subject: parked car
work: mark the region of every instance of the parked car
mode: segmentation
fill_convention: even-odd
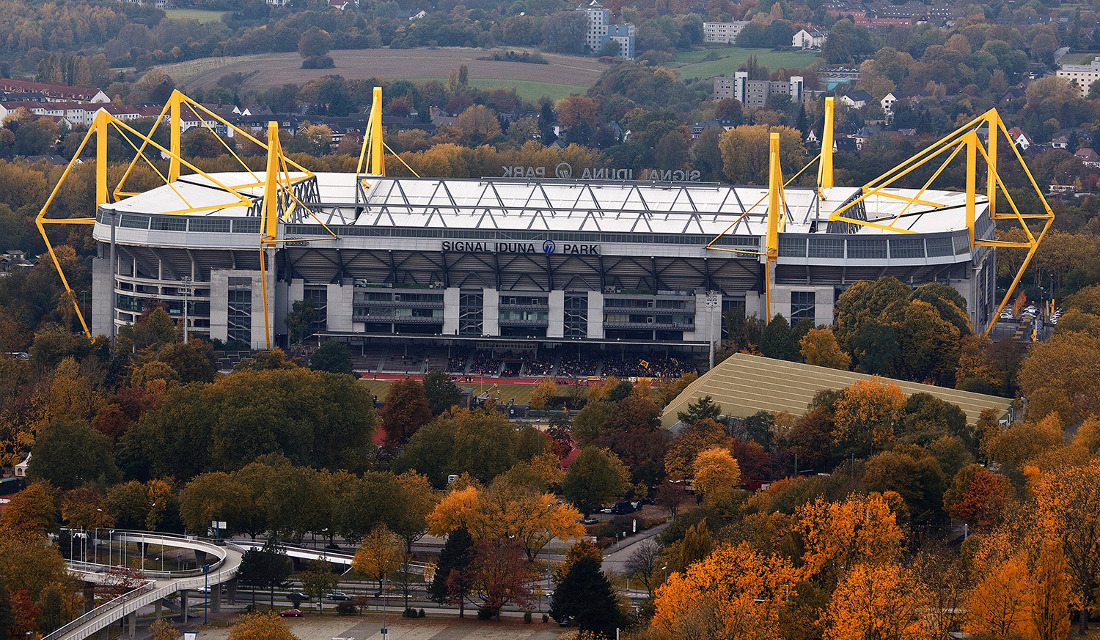
[[[291,592],[287,594],[287,599],[294,601],[306,601],[310,600],[309,596],[303,593],[299,592]]]
[[[303,616],[303,612],[298,609],[287,609],[279,612],[279,615],[283,617],[299,617]]]
[[[333,601],[351,601],[353,597],[341,591],[336,591],[331,593],[327,594],[326,599]]]
[[[636,509],[636,508],[633,502],[623,500],[615,503],[611,508],[610,513],[618,515],[623,515],[633,513]]]

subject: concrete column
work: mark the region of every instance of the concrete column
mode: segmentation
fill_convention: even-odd
[[[90,322],[93,336],[104,335],[110,335],[113,322],[115,304],[115,296],[112,284],[113,280],[110,270],[110,260],[106,258],[94,258],[92,262],[92,301]]]
[[[181,623],[186,625],[188,617],[188,597],[189,591],[185,589],[180,591],[180,607]]]
[[[156,620],[160,620],[162,616],[162,612],[163,604],[162,600],[159,599],[154,603],[155,617]]]
[[[101,640],[109,640],[109,633],[110,625],[106,627],[105,627],[101,630],[100,635]]]
[[[95,600],[94,585],[92,585],[85,583],[83,591],[84,599],[84,611],[88,612],[95,608]]]
[[[488,336],[500,336],[499,323],[499,293],[496,289],[483,288],[483,335]]]
[[[457,335],[459,327],[460,303],[460,289],[456,287],[445,288],[443,293],[444,299],[444,317],[442,331],[443,335]]]
[[[565,292],[562,290],[553,290],[549,292],[548,301],[548,317],[547,338],[561,338],[564,334],[564,302]]]
[[[133,639],[136,637],[136,625],[137,615],[136,611],[127,616],[128,630],[128,638]]]
[[[353,316],[354,286],[350,284],[346,285],[338,284],[328,284],[327,289],[327,329],[333,331],[353,331]]]
[[[594,291],[588,293],[588,305],[587,316],[588,320],[587,337],[591,339],[601,339],[605,337],[603,324],[604,316],[604,298],[603,293]]]
[[[236,597],[238,582],[238,580],[235,576],[234,578],[225,583],[227,590],[227,600],[230,605],[236,604]]]
[[[222,585],[219,583],[212,586],[210,594],[211,600],[211,610],[216,613],[221,610],[221,605]]]
[[[229,270],[212,270],[210,278],[210,338],[224,341],[228,340],[228,284]]]

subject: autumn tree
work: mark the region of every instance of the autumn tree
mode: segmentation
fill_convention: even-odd
[[[658,581],[657,574],[657,561],[661,548],[652,540],[644,540],[638,544],[627,560],[626,573],[642,583],[651,599],[653,597]]]
[[[380,524],[363,539],[358,548],[352,562],[352,568],[358,572],[376,579],[378,583],[379,593],[383,590],[383,580],[394,572],[401,566],[402,550],[404,546],[400,538],[384,525]]]
[[[552,494],[535,491],[525,487],[511,485],[499,479],[485,490],[472,486],[453,490],[441,499],[427,518],[428,529],[435,535],[441,535],[461,527],[468,530],[474,541],[478,543],[496,538],[505,538],[515,541],[525,553],[529,561],[554,537],[564,540],[579,537],[584,534],[580,513],[572,506],[559,503]]]
[[[834,440],[853,453],[865,454],[887,447],[893,440],[895,423],[905,402],[905,396],[896,384],[876,378],[858,380],[847,388],[836,402]]]
[[[432,413],[422,384],[410,378],[392,384],[387,394],[380,415],[388,446],[397,447],[404,444],[422,426],[431,420]]]
[[[318,603],[318,612],[323,613],[322,603],[324,596],[337,588],[339,584],[339,575],[333,573],[331,564],[323,560],[309,561],[307,570],[301,573],[300,578],[302,585],[303,592]]]
[[[735,184],[766,184],[768,179],[770,133],[780,133],[780,163],[785,174],[792,175],[805,165],[806,153],[800,132],[789,127],[758,124],[737,126],[723,133],[719,141],[719,148],[723,162],[723,169],[727,178]]]
[[[260,613],[245,614],[244,619],[231,627],[228,636],[228,640],[299,640],[297,636],[293,634],[285,621],[274,612]]]
[[[14,535],[28,533],[44,534],[55,526],[57,522],[56,490],[47,482],[40,481],[30,483],[27,487],[10,498],[10,502],[0,516],[0,531],[5,535]]]
[[[836,575],[860,562],[867,564],[882,564],[892,562],[900,552],[903,533],[897,524],[895,514],[881,494],[872,493],[866,496],[852,495],[842,502],[827,502],[820,498],[797,509],[795,514],[797,530],[802,537],[805,550],[802,557],[804,574],[810,576],[823,572]]]
[[[1093,459],[1088,465],[1056,469],[1043,475],[1035,485],[1034,491],[1040,524],[1061,545],[1075,597],[1081,606],[1078,611],[1078,630],[1083,635],[1087,629],[1088,611],[1095,603],[1100,572],[1100,489],[1100,460]]]
[[[1055,333],[1050,339],[1032,346],[1018,373],[1017,378],[1022,393],[1029,398],[1042,388],[1060,389],[1070,401],[1075,409],[1083,415],[1094,414],[1100,415],[1100,388],[1094,382],[1100,378],[1100,337],[1079,333]]]
[[[182,635],[169,620],[155,620],[150,626],[149,630],[151,635],[149,640],[179,640]]]
[[[557,385],[552,378],[547,376],[540,381],[531,392],[530,407],[539,411],[545,409],[548,401],[557,393],[558,389]]]
[[[847,371],[852,363],[849,355],[841,350],[834,335],[830,329],[826,328],[816,329],[810,329],[801,339],[799,343],[801,357],[808,364],[832,368]]]
[[[733,457],[728,449],[716,447],[702,451],[696,458],[694,464],[694,487],[703,494],[704,503],[711,507],[731,505],[735,491],[739,487],[741,480],[741,472],[737,461]]]
[[[1004,557],[988,554],[979,555],[980,577],[971,590],[966,605],[968,615],[963,627],[968,633],[1003,638],[1011,637],[1022,633],[1026,624],[1028,599],[1027,586],[1029,575],[1025,553],[1019,552]]]
[[[655,613],[652,622],[654,629],[673,638],[753,638],[764,640],[781,638],[779,623],[780,615],[787,599],[794,595],[797,573],[789,561],[779,556],[765,556],[744,542],[736,546],[724,544],[700,562],[693,564],[684,571],[670,575],[668,581],[656,589]]]
[[[853,339],[867,324],[876,321],[886,308],[894,302],[906,299],[910,292],[910,288],[896,278],[889,276],[875,281],[857,281],[849,286],[837,299],[834,309],[835,318],[833,330],[839,345],[845,351],[851,352]]]
[[[1067,564],[1060,545],[1055,541],[1044,541],[1035,562],[1030,583],[1030,595],[1028,623],[1029,636],[1035,640],[1065,640],[1071,627],[1069,615],[1071,591],[1067,571]]]
[[[499,620],[501,609],[511,603],[523,607],[529,606],[532,598],[531,582],[533,577],[533,566],[525,560],[520,546],[515,542],[501,537],[482,541],[476,545],[472,565],[472,591],[476,595],[480,608],[486,610]]]
[[[717,447],[730,449],[733,445],[733,438],[729,436],[725,426],[710,418],[704,418],[685,423],[670,446],[665,458],[665,474],[668,479],[681,481],[691,479],[694,475],[694,463],[699,454],[704,450]],[[708,395],[702,400],[710,400]]]
[[[252,599],[255,606],[256,598],[256,587],[267,588],[269,592],[269,604],[274,609],[274,590],[276,586],[282,584],[290,575],[292,568],[292,563],[273,535],[264,545],[261,549],[251,549],[245,552],[242,556],[239,573],[242,580],[253,587]]]
[[[977,530],[990,528],[1000,524],[1011,487],[1006,477],[992,472],[980,465],[973,464],[965,467],[958,472],[944,495],[944,507],[951,516],[966,523]]]
[[[878,565],[858,564],[850,569],[839,583],[831,598],[824,614],[826,640],[864,640],[871,638],[905,640],[923,640],[926,636],[924,619],[926,606],[922,587],[907,570],[892,562]]]

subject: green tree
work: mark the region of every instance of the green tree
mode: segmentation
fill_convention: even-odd
[[[590,446],[583,449],[570,465],[562,484],[563,495],[579,509],[585,516],[599,509],[613,498],[623,493],[629,481],[629,475],[625,467],[616,455],[605,449]]]
[[[469,533],[463,526],[447,534],[447,539],[441,551],[438,565],[428,592],[433,600],[439,604],[456,603],[460,606],[460,617],[464,617],[464,605],[469,589],[469,569],[473,559],[473,542]]]
[[[768,324],[761,338],[760,345],[761,354],[767,357],[786,360],[792,359],[795,354],[792,343],[792,336],[790,323],[780,314],[776,314]]]
[[[609,639],[614,636],[617,628],[621,626],[623,618],[619,609],[614,590],[609,580],[601,571],[599,561],[587,556],[582,557],[572,564],[564,578],[555,588],[551,602],[550,615],[560,621],[567,617],[572,618],[575,625],[583,631],[591,631]]]
[[[309,562],[307,570],[300,575],[303,591],[307,595],[318,604],[318,612],[323,613],[322,603],[325,595],[336,589],[339,584],[339,576],[333,573],[331,564],[325,561],[318,560]]]
[[[247,583],[253,586],[253,605],[255,605],[255,587],[269,588],[270,606],[274,609],[274,588],[286,581],[292,571],[292,564],[285,552],[278,544],[273,535],[260,550],[252,549],[245,552],[242,556],[239,572],[240,577]]]
[[[858,281],[849,286],[838,298],[834,310],[834,323],[833,330],[838,343],[843,350],[852,351],[852,341],[865,325],[878,319],[889,305],[895,302],[907,299],[910,293],[910,288],[894,277],[888,276],[875,281]]]
[[[317,310],[313,300],[300,300],[293,303],[291,312],[287,315],[285,320],[291,344],[299,344],[313,333],[309,325],[317,319]]]
[[[93,482],[107,484],[118,481],[121,476],[113,458],[110,441],[107,437],[83,423],[66,421],[52,423],[40,432],[33,448],[28,474],[31,478],[46,480],[54,486],[64,490],[72,489]]]
[[[462,404],[462,394],[458,386],[450,375],[440,370],[434,370],[427,373],[424,377],[422,383],[424,390],[432,415],[437,416],[454,406]]]
[[[701,421],[707,419],[717,422],[720,418],[721,414],[721,406],[715,403],[710,395],[706,395],[698,400],[688,404],[687,411],[677,413],[677,419],[687,425],[692,425]]]
[[[349,348],[341,341],[329,340],[322,344],[312,355],[310,359],[310,368],[317,371],[354,375]]]

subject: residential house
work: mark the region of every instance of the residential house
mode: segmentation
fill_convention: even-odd
[[[728,131],[735,126],[731,120],[725,119],[721,120],[716,119],[700,122],[695,122],[691,127],[691,131],[692,139],[697,139],[702,132],[708,129],[715,128],[720,128],[724,131]]]
[[[1061,135],[1052,139],[1051,143],[1051,147],[1055,149],[1068,149],[1069,145],[1069,137]]]
[[[1032,146],[1032,142],[1028,136],[1018,127],[1013,127],[1008,130],[1008,135],[1012,140],[1014,145],[1024,152]]]
[[[873,100],[872,96],[867,92],[863,90],[854,90],[845,95],[841,96],[840,101],[846,106],[850,108],[861,108]]]
[[[1077,88],[1082,98],[1086,98],[1093,82],[1100,78],[1100,57],[1096,57],[1087,65],[1064,64],[1057,72],[1057,76],[1070,80]]]
[[[1092,168],[1100,168],[1100,154],[1097,154],[1092,148],[1084,147],[1076,151],[1075,156],[1081,161],[1084,166]]]
[[[0,91],[23,94],[30,93],[37,93],[42,95],[45,101],[51,102],[58,101],[65,101],[99,103],[107,103],[111,101],[107,95],[96,87],[76,85],[72,86],[58,83],[45,83],[22,79],[6,78],[0,78]]]
[[[801,29],[792,37],[792,46],[803,50],[814,49],[818,50],[822,48],[826,39],[827,35],[826,31]]]
[[[598,0],[593,0],[587,7],[578,7],[576,11],[583,11],[587,18],[588,24],[585,36],[585,44],[589,50],[596,52],[602,51],[608,43],[613,41],[619,44],[618,58],[632,60],[635,55],[635,28],[633,24],[614,25],[610,23],[610,11],[602,7]]]

